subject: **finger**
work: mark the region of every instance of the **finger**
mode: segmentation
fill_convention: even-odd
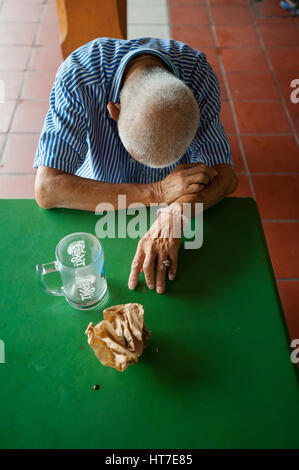
[[[137,251],[132,262],[131,266],[131,270],[128,283],[128,287],[133,290],[137,285],[140,272],[144,259],[144,251],[138,248],[137,247]]]
[[[183,170],[184,172],[187,170],[191,169],[193,173],[194,172],[203,171],[207,171],[210,175],[211,178],[217,175],[218,175],[218,171],[214,168],[210,167],[206,165],[201,162],[196,162],[198,163],[186,164],[180,164],[174,169],[177,171]]]
[[[178,251],[173,252],[169,253],[168,257],[170,261],[170,266],[168,270],[168,276],[169,280],[174,280],[175,276],[176,276],[178,260]]]
[[[190,175],[187,176],[185,180],[186,184],[188,185],[196,183],[199,184],[203,184],[207,185],[208,184],[212,181],[207,173],[203,172],[199,173],[197,173]]]
[[[162,253],[157,256],[156,267],[156,292],[162,294],[165,290],[165,282],[166,268],[163,263],[163,259],[164,260],[168,259],[168,255]]]
[[[156,254],[150,253],[145,256],[145,257],[143,265],[143,270],[145,277],[146,283],[149,289],[154,289],[155,287],[155,278],[154,267],[155,259],[155,255]]]
[[[216,176],[217,172],[212,168],[201,164],[202,165],[193,165],[192,167],[185,170],[184,171],[185,176],[188,177],[186,176],[198,175],[203,173],[204,174],[211,180],[213,180],[214,176]]]
[[[189,193],[198,193],[205,189],[206,187],[206,185],[202,184],[192,184],[190,185],[189,185],[186,192]]]
[[[198,170],[198,171],[193,173],[191,176],[191,177],[204,176],[204,178],[206,178],[209,180],[206,182],[212,181],[214,181],[213,180],[215,176],[212,169],[207,167],[205,167]]]
[[[218,172],[215,168],[211,167],[210,167],[206,165],[201,162],[198,162],[196,163],[191,164],[196,167],[200,167],[199,166],[203,169],[206,169],[211,170],[211,171],[215,177],[218,173]]]

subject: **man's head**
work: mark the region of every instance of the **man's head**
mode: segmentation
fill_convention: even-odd
[[[117,122],[120,139],[130,155],[139,162],[153,168],[165,167],[178,161],[188,148],[196,133],[199,122],[199,112],[198,105],[191,91],[185,84],[166,69],[153,66],[140,73],[132,75],[129,80],[125,81],[120,94],[120,110]]]

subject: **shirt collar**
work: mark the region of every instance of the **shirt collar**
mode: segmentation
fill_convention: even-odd
[[[109,101],[116,103],[119,101],[120,87],[123,74],[127,64],[131,60],[133,56],[143,53],[149,53],[157,56],[164,61],[169,68],[177,78],[180,78],[178,71],[172,62],[167,56],[156,49],[148,48],[139,48],[126,54],[121,60],[118,67],[113,80],[109,96]]]

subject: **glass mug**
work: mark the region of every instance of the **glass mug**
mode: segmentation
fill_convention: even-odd
[[[105,300],[107,289],[107,285],[105,273],[104,257],[103,248],[100,242],[93,234],[81,232],[68,235],[59,241],[55,251],[56,261],[49,263],[36,265],[37,277],[39,282],[47,293],[57,296],[64,296],[70,305],[76,309],[85,310],[97,307]],[[55,271],[59,272],[62,282],[62,287],[49,287],[45,281],[44,276]]]

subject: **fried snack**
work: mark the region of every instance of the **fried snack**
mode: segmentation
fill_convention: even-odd
[[[112,367],[122,372],[129,366],[137,362],[144,349],[146,339],[151,336],[144,323],[144,310],[142,305],[137,303],[130,303],[113,306],[103,311],[104,320],[95,326],[91,322],[88,326],[85,332],[88,337],[88,342],[94,351],[97,357],[103,365]]]

